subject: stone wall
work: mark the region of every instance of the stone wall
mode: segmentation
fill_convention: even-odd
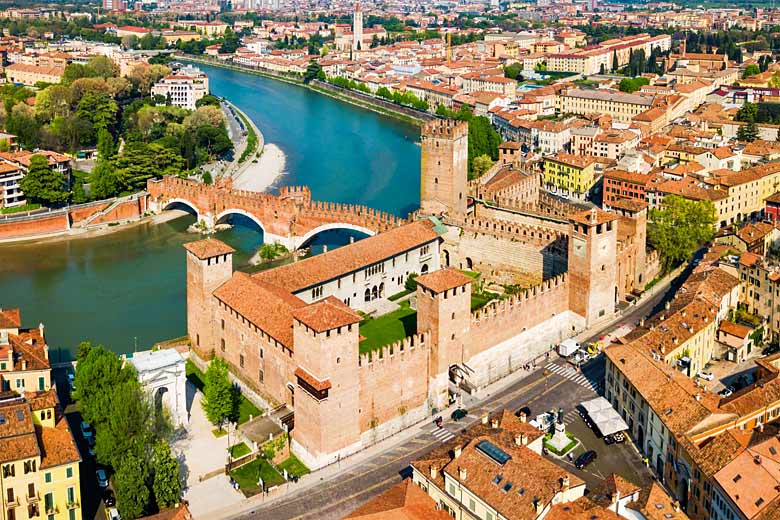
[[[59,233],[66,231],[69,227],[69,223],[67,213],[64,212],[53,215],[44,214],[35,217],[0,220],[0,239],[6,239],[28,237]]]
[[[143,215],[145,208],[145,198],[134,199],[123,201],[115,205],[108,211],[104,214],[100,215],[90,222],[91,225],[97,225],[136,219]]]

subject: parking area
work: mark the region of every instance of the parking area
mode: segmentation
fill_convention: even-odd
[[[707,389],[714,392],[720,392],[727,387],[738,390],[753,383],[755,379],[756,366],[755,361],[761,357],[761,353],[757,352],[746,360],[740,363],[722,360],[717,361],[713,361],[706,365],[704,371],[708,373],[712,374],[712,380],[705,382]]]
[[[589,488],[595,487],[602,480],[614,472],[642,487],[652,481],[652,474],[649,469],[645,467],[639,454],[628,437],[624,443],[608,445],[590,428],[583,421],[576,413],[566,413],[566,422],[567,431],[571,433],[581,442],[572,452],[571,460],[566,457],[561,458],[551,457],[557,463],[581,478],[586,482]],[[589,450],[594,450],[597,455],[596,459],[582,470],[576,469],[574,463],[579,455]]]

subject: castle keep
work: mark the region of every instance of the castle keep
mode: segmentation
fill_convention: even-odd
[[[645,208],[624,208],[615,213],[548,200],[538,189],[513,190],[511,178],[527,185],[529,178],[513,160],[498,164],[479,185],[467,183],[467,123],[435,120],[424,127],[422,140],[421,211],[411,222],[393,226],[382,225],[377,235],[301,261],[253,274],[232,271],[232,249],[215,238],[187,244],[187,327],[194,349],[203,357],[224,357],[236,375],[274,406],[285,405],[294,411],[293,450],[311,468],[323,466],[424,419],[450,404],[461,392],[474,392],[521,367],[529,350],[550,345],[614,316],[616,305],[648,278],[644,248]],[[380,316],[413,273],[419,275],[409,304],[417,323],[401,340],[366,349],[361,330],[365,314]],[[511,296],[498,298],[477,310],[472,310],[474,278],[458,268],[480,271],[485,283],[522,272],[534,282]],[[478,195],[496,174],[507,180],[502,189],[525,194],[514,202],[484,204]],[[309,212],[305,202],[294,211]]]

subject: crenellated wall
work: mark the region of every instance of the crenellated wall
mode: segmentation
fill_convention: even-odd
[[[469,340],[465,345],[466,353],[465,358],[470,358],[502,342],[541,324],[559,314],[569,310],[569,288],[567,275],[563,274],[555,277],[512,297],[472,313]]]
[[[428,371],[430,332],[424,332],[403,339],[370,354],[361,354],[359,362],[360,397],[360,418],[361,440],[364,446],[372,444],[425,418],[429,412],[427,404],[428,394]]]
[[[391,214],[364,206],[320,201],[312,201],[309,188],[304,186],[290,186],[282,188],[279,196],[263,193],[234,189],[229,179],[214,185],[207,185],[174,177],[166,177],[162,179],[148,181],[150,209],[160,212],[173,202],[180,202],[191,206],[198,214],[198,218],[210,227],[229,214],[242,214],[254,220],[263,230],[266,242],[279,241],[290,247],[297,248],[319,231],[336,227],[344,227],[374,234],[400,225],[406,221]]]

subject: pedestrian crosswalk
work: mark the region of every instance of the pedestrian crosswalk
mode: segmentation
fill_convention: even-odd
[[[443,443],[455,437],[456,436],[444,428],[438,428],[431,433],[434,437]]]
[[[600,383],[591,380],[581,373],[570,367],[559,365],[555,363],[548,363],[545,368],[565,378],[570,380],[579,385],[592,390],[598,393],[600,390]]]

